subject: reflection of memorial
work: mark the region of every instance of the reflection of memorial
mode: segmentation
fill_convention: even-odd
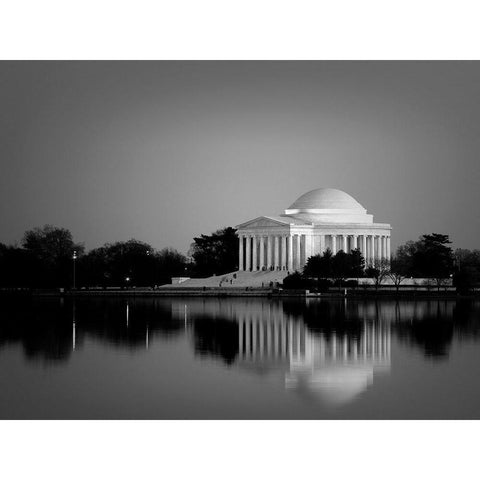
[[[145,298],[125,299],[87,298],[79,300],[45,299],[20,302],[6,299],[2,303],[3,312],[0,324],[0,349],[17,344],[21,346],[26,358],[53,363],[68,360],[73,352],[80,355],[86,343],[96,342],[117,349],[141,352],[163,342],[187,338],[196,355],[215,359],[259,375],[275,377],[274,382],[285,381],[288,388],[324,398],[348,399],[366,388],[376,372],[388,370],[390,362],[390,335],[394,334],[400,347],[420,349],[427,357],[445,359],[455,338],[461,341],[480,336],[480,304],[471,301],[431,300],[380,301],[290,300],[243,298],[219,299],[198,297],[185,299]]]
[[[381,372],[388,372],[390,368],[390,352],[391,334],[389,324],[383,323],[376,324],[364,322],[360,335],[350,336],[345,333],[341,334],[333,333],[329,335],[311,333],[304,323],[290,319],[280,314],[280,318],[267,319],[256,316],[239,318],[239,346],[240,362],[257,362],[261,364],[284,363],[288,370],[285,376],[285,386],[290,389],[294,389],[303,394],[316,396],[326,403],[337,404],[348,402],[363,391],[373,382],[374,374]]]

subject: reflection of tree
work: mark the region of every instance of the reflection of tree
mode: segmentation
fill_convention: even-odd
[[[2,322],[0,322],[0,348],[13,343],[21,343],[27,358],[36,359],[40,357],[47,361],[59,361],[68,359],[73,349],[73,325],[75,321],[75,342],[77,349],[86,336],[114,345],[135,349],[144,348],[147,332],[152,336],[159,335],[165,339],[183,332],[184,322],[172,315],[170,302],[159,299],[138,299],[130,300],[120,299],[92,298],[75,300],[69,299],[64,301],[56,299],[22,299],[22,301],[7,299],[2,300]],[[129,317],[127,320],[127,303]]]
[[[437,301],[435,311],[430,310],[408,321],[400,318],[395,325],[395,330],[400,340],[417,346],[422,349],[426,356],[436,359],[447,359],[451,345],[454,338],[462,339],[476,337],[480,336],[479,307],[473,301],[467,300],[461,300],[456,302],[451,312],[442,307],[443,301]]]
[[[395,330],[400,340],[417,346],[421,348],[426,356],[436,359],[447,358],[454,334],[454,323],[440,316],[427,316],[422,319],[411,322],[399,323],[396,325]]]
[[[195,350],[199,355],[210,355],[221,358],[228,364],[232,364],[239,354],[238,347],[239,343],[238,332],[238,327],[236,323],[226,318],[217,318],[213,319],[206,316],[194,318],[193,327]]]
[[[15,343],[21,344],[28,359],[42,359],[48,362],[65,360],[70,357],[74,342],[78,351],[86,338],[95,339],[119,348],[143,349],[148,341],[159,337],[166,339],[183,334],[187,325],[192,336],[196,353],[222,359],[227,364],[233,363],[239,356],[238,313],[220,313],[215,310],[215,301],[206,300],[204,308],[193,315],[186,303],[158,298],[119,298],[90,297],[75,300],[69,299],[2,299],[2,320],[0,324],[0,349]],[[285,319],[304,324],[313,335],[322,335],[327,341],[334,336],[343,337],[350,341],[361,337],[364,322],[392,321],[392,333],[397,335],[401,342],[420,349],[427,356],[439,359],[447,357],[454,338],[461,340],[480,337],[480,303],[470,300],[460,300],[454,303],[445,301],[389,302],[322,300],[310,301],[286,300],[282,302],[268,301],[269,322]],[[258,304],[247,300],[238,311],[242,314],[251,311],[255,318],[262,319],[263,310],[257,307],[265,304],[266,300],[258,300]]]
[[[183,323],[178,319],[173,318],[169,304],[159,299],[152,299],[116,300],[101,298],[76,300],[76,319],[79,335],[88,335],[94,338],[99,338],[115,346],[136,348],[144,346],[147,329],[151,335],[157,334],[163,337],[170,337],[183,331]]]
[[[46,362],[66,360],[71,352],[72,335],[71,322],[66,313],[65,309],[59,309],[58,301],[47,300],[40,302],[30,299],[17,300],[13,302],[5,298],[2,302],[2,320],[0,324],[0,348],[13,343],[21,343],[27,358],[32,359],[43,358]]]
[[[396,322],[393,330],[401,341],[420,348],[426,356],[438,359],[447,358],[453,338],[470,338],[480,336],[480,307],[472,300],[458,300],[452,308],[447,308],[444,301],[417,302],[430,308],[419,309],[411,316],[402,318],[400,314],[399,301],[394,304]],[[309,302],[284,302],[284,311],[292,317],[304,322],[313,333],[323,334],[327,339],[333,334],[357,338],[361,332],[363,320],[370,321],[381,321],[382,311],[391,307],[381,302],[369,303],[328,300]],[[368,314],[364,315],[359,314],[366,306],[370,307]]]
[[[470,299],[461,299],[463,300],[457,301],[453,309],[453,321],[456,327],[456,335],[460,338],[476,338],[480,337],[480,305],[476,302]]]
[[[359,338],[362,331],[362,320],[358,314],[357,309],[351,309],[349,304],[345,305],[344,301],[327,301],[322,300],[309,303],[290,301],[284,302],[284,312],[299,321],[303,321],[312,333],[324,335],[327,339],[334,335],[341,336],[345,335],[350,338]]]

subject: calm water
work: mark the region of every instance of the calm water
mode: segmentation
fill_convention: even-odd
[[[107,419],[179,419],[306,418],[311,419],[480,418],[480,301],[343,301],[244,299],[117,299],[91,298],[74,300],[66,299],[2,300],[0,314],[0,417],[5,419],[76,418]]]

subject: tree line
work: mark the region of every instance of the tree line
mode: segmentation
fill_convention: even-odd
[[[121,242],[109,243],[86,252],[83,244],[75,242],[70,230],[49,225],[26,231],[19,246],[0,244],[0,287],[48,288],[59,287],[72,288],[75,280],[75,287],[152,286],[170,283],[172,277],[180,276],[197,277],[220,275],[238,270],[238,238],[233,227],[225,227],[208,235],[204,234],[194,238],[187,256],[172,248],[155,249],[147,243],[133,239]],[[358,249],[347,252],[341,250],[334,255],[328,248],[323,254],[310,257],[302,272],[294,272],[284,280],[284,286],[288,288],[312,288],[312,281],[319,285],[328,281],[338,283],[351,278],[370,277],[378,287],[387,276],[398,287],[406,277],[429,278],[439,284],[451,276],[459,289],[467,290],[480,282],[480,250],[452,249],[448,235],[432,233],[398,247],[390,262],[382,261],[368,265]]]
[[[156,249],[147,243],[134,239],[105,244],[86,252],[83,244],[74,241],[72,234],[68,229],[47,225],[26,231],[19,245],[0,244],[0,287],[41,288],[74,287],[105,287],[152,286],[170,283],[172,277],[181,276],[206,276],[234,271],[238,268],[238,241],[234,229],[230,227],[221,229],[209,235],[202,235],[194,239],[187,257],[173,248]]]
[[[392,257],[390,261],[383,260],[367,265],[363,256],[358,249],[347,252],[341,250],[334,255],[328,248],[323,254],[316,255],[309,258],[303,272],[296,272],[284,279],[284,286],[288,288],[311,288],[326,289],[332,285],[347,286],[352,285],[356,282],[345,280],[364,277],[372,278],[377,289],[388,277],[399,290],[402,282],[407,278],[424,278],[429,279],[438,287],[444,285],[447,279],[452,279],[454,285],[461,291],[467,291],[474,286],[480,283],[480,250],[472,250],[458,249],[454,252],[450,246],[451,242],[448,235],[433,233],[423,235],[416,241],[409,241],[405,244],[400,246]]]

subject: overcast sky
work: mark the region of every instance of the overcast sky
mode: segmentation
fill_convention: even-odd
[[[90,248],[118,240],[139,239],[159,248],[172,246],[185,253],[194,236],[225,226],[233,226],[260,215],[279,214],[304,192],[319,187],[340,188],[355,197],[378,222],[391,222],[393,247],[427,232],[449,233],[456,247],[480,248],[480,62],[301,62],[0,62],[0,243],[19,242],[25,230],[48,223],[71,229],[75,239]]]

